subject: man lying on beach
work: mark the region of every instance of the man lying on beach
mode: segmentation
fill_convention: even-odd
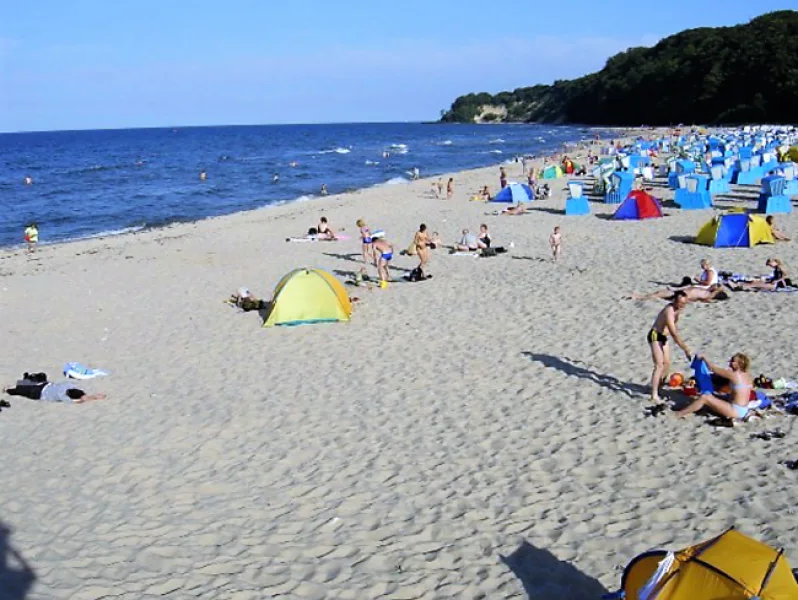
[[[683,351],[688,361],[691,357],[691,351],[682,339],[677,329],[677,323],[682,311],[688,303],[687,294],[683,291],[676,291],[672,302],[665,307],[659,312],[646,337],[651,351],[652,360],[654,365],[651,378],[651,402],[660,404],[659,388],[664,382],[669,370],[671,362],[671,354],[668,334],[673,337],[674,341]]]
[[[670,301],[674,300],[677,293],[684,293],[688,302],[697,302],[710,303],[719,300],[727,300],[729,297],[723,286],[719,284],[715,284],[709,288],[703,286],[695,285],[682,288],[677,290],[667,289],[645,294],[639,294],[635,292],[628,296],[624,297],[624,299],[643,301],[658,299]]]
[[[783,241],[787,242],[791,241],[789,237],[777,228],[773,214],[766,217],[766,222],[770,228],[774,240],[779,241]]]
[[[524,203],[519,202],[516,206],[512,206],[507,208],[500,213],[503,215],[521,215],[526,212],[526,208]]]
[[[71,382],[55,383],[24,383],[19,382],[15,387],[9,387],[4,389],[5,393],[15,396],[22,396],[30,399],[54,402],[62,402],[78,404],[105,399],[106,394],[88,394],[84,391],[74,386]]]

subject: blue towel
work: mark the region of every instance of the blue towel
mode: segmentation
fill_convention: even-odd
[[[711,376],[712,374],[708,366],[704,360],[694,357],[691,363],[691,367],[694,371],[694,376],[696,380],[697,387],[700,394],[711,394],[714,392],[714,388]]]
[[[108,375],[108,372],[102,370],[89,368],[79,363],[73,362],[65,364],[63,371],[65,376],[69,378],[83,380]]]

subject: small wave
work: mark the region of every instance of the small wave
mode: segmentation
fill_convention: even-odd
[[[292,200],[290,201],[299,203],[302,202],[306,202],[313,199],[315,197],[312,195],[302,195]]]
[[[502,154],[504,153],[500,150],[490,150],[489,153],[496,154]]]
[[[365,161],[365,165],[369,166],[372,165],[378,165],[379,163],[379,161],[375,161],[367,160]]]
[[[351,152],[351,149],[341,147],[337,147],[333,149],[320,151],[319,154],[327,154],[332,153],[343,154],[347,154]]]
[[[407,184],[411,181],[403,177],[394,177],[381,184],[386,186],[395,185]]]
[[[110,230],[89,234],[46,241],[43,245],[55,244],[108,237],[140,232],[148,227],[145,225],[137,225],[139,226],[134,226]]]
[[[388,147],[395,149],[407,149],[407,146],[408,145],[399,143],[400,144],[390,144],[390,146]]]
[[[449,146],[453,144],[454,143],[450,140],[444,140],[446,141],[439,142],[435,145],[444,146]]]
[[[497,138],[493,140],[491,140],[487,143],[492,144],[498,144],[505,143],[505,140],[501,138]]]

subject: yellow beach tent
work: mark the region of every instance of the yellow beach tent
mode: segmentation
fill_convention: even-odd
[[[696,237],[695,243],[717,247],[752,247],[760,243],[775,243],[771,230],[764,217],[745,213],[727,213],[714,217],[701,228]]]
[[[294,325],[325,322],[347,321],[351,318],[352,308],[347,292],[341,282],[328,272],[318,269],[303,268],[294,270],[284,276],[275,288],[268,317],[264,323],[264,327],[271,327],[277,325]]]
[[[647,552],[633,559],[626,568],[623,576],[622,585],[626,600],[793,600],[798,599],[798,584],[782,550],[776,550],[735,530],[731,529],[715,538],[673,553],[663,551]]]
[[[561,166],[554,164],[556,165],[549,165],[544,168],[542,172],[542,179],[555,179],[559,178],[563,176],[563,172]]]

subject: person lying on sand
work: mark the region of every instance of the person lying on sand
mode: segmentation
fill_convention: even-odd
[[[691,357],[691,351],[682,339],[677,329],[677,324],[682,311],[687,306],[688,302],[686,293],[682,291],[676,291],[673,301],[660,311],[646,336],[651,352],[653,367],[651,379],[651,402],[660,403],[659,388],[667,376],[671,362],[671,355],[668,335],[672,336],[675,342],[683,351],[689,361]]]
[[[788,242],[792,240],[787,236],[776,227],[775,220],[773,215],[766,216],[766,221],[771,231],[774,240],[779,241],[783,241]]]
[[[429,248],[434,249],[440,248],[444,247],[443,241],[442,241],[438,232],[433,232],[427,244]]]
[[[246,287],[242,287],[227,300],[225,302],[235,306],[246,312],[256,310],[267,308],[268,304],[268,301],[256,298]]]
[[[512,206],[504,210],[503,210],[501,214],[506,215],[520,215],[526,213],[526,208],[524,203],[519,202],[516,206]]]
[[[705,407],[719,415],[731,419],[743,419],[747,416],[749,411],[748,406],[753,383],[748,372],[750,361],[749,357],[742,353],[736,353],[730,358],[727,369],[714,365],[706,357],[697,356],[697,358],[702,359],[713,373],[729,380],[731,389],[730,398],[725,398],[715,394],[703,394],[683,409],[676,413],[677,418],[682,418],[694,413]]]
[[[50,382],[40,383],[29,382],[24,384],[18,383],[16,386],[4,388],[4,392],[10,395],[24,397],[35,400],[80,404],[98,400],[102,400],[108,397],[104,394],[88,394],[84,391],[76,387],[70,382],[54,383]]]
[[[683,292],[686,296],[688,302],[697,302],[710,303],[719,300],[725,300],[729,298],[723,286],[719,284],[715,284],[709,288],[702,286],[690,286],[682,288],[678,290],[667,289],[645,294],[639,294],[635,292],[628,296],[624,297],[624,299],[643,301],[658,299],[670,301],[673,301],[677,292]]]

